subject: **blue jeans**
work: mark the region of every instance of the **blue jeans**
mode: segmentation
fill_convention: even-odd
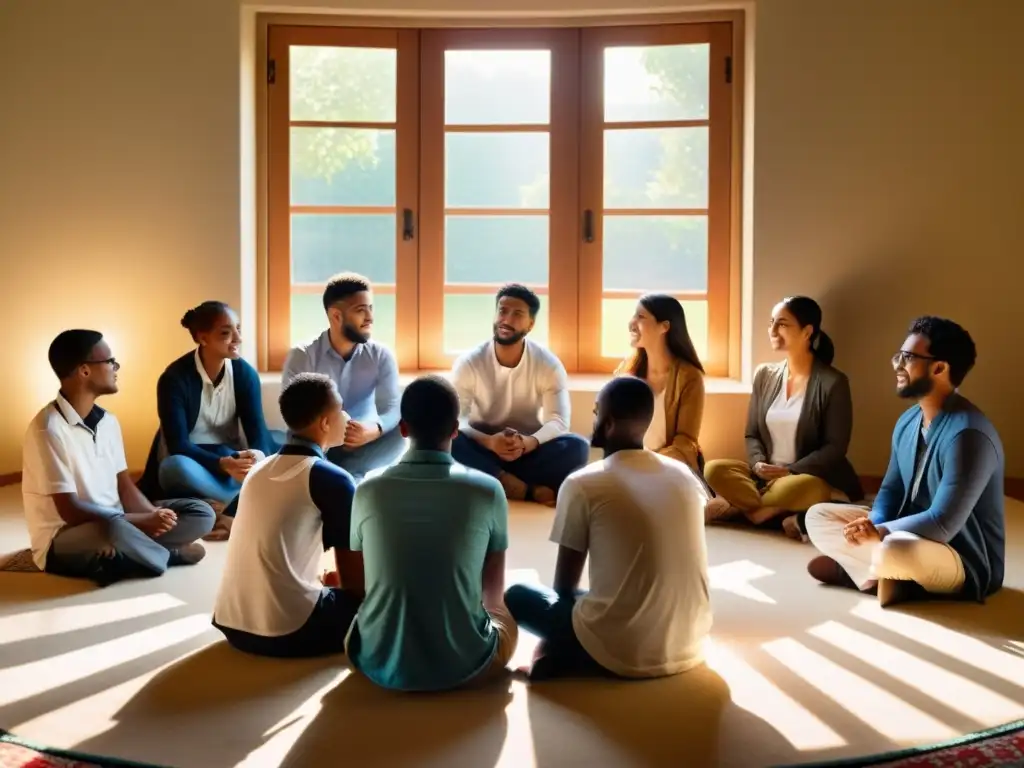
[[[191,458],[180,454],[166,457],[159,465],[159,483],[165,494],[177,497],[209,499],[223,503],[230,502],[238,493],[241,486],[236,480],[223,473],[213,473]]]
[[[349,472],[358,483],[366,474],[372,470],[391,465],[406,451],[407,443],[397,427],[374,440],[356,449],[349,449],[341,446],[330,448],[326,454],[328,460]]]
[[[503,471],[513,475],[530,487],[541,486],[557,491],[567,476],[587,463],[589,459],[590,446],[586,440],[574,434],[562,435],[542,444],[535,450],[511,462],[506,462],[470,437],[460,432],[453,442],[452,449],[453,458],[459,463],[498,478]]]
[[[155,540],[121,516],[63,528],[52,541],[46,560],[46,572],[64,576],[91,579],[102,586],[127,578],[160,576],[169,566],[177,564],[173,556],[176,548],[195,542],[210,532],[216,519],[213,510],[206,502],[193,499],[174,499],[155,502],[155,506],[172,509],[177,515],[177,526]],[[112,545],[116,553],[113,558],[99,557],[99,550]]]
[[[572,596],[561,596],[547,587],[523,584],[518,584],[509,588],[504,595],[505,605],[519,627],[537,636],[541,642],[541,655],[535,663],[530,675],[534,679],[564,676],[585,677],[613,675],[593,659],[580,643],[575,633],[572,622],[573,608],[577,599],[583,595],[585,591],[578,591]]]
[[[300,658],[345,653],[345,639],[360,604],[360,599],[353,594],[342,589],[324,587],[309,619],[297,630],[284,636],[268,637],[221,626],[214,615],[212,624],[223,633],[230,645],[239,650],[250,654],[280,658]]]

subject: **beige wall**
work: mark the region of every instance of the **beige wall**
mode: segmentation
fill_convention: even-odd
[[[1024,70],[1012,56],[1024,18],[1024,3],[1011,0],[759,0],[756,24],[756,126],[754,230],[754,361],[769,355],[762,328],[774,301],[786,293],[805,292],[820,298],[839,351],[838,362],[852,377],[857,413],[853,457],[862,474],[883,471],[891,426],[899,410],[886,361],[915,313],[932,312],[954,315],[974,333],[983,357],[964,389],[993,416],[1005,440],[1011,474],[1024,477],[1024,441],[1011,394],[1019,367],[1015,325],[998,318],[1017,310],[1022,209]],[[251,142],[242,140],[241,38],[252,9],[234,0],[93,0],[12,0],[0,4],[0,236],[4,296],[0,321],[8,330],[0,428],[0,474],[17,470],[24,424],[55,390],[45,362],[45,345],[59,329],[72,326],[96,326],[111,335],[122,361],[122,393],[108,402],[124,423],[130,465],[140,467],[155,424],[154,383],[163,365],[189,346],[177,319],[188,305],[214,296],[237,304],[252,297],[252,272],[242,264],[253,238],[239,209],[252,196],[240,180],[250,166]],[[623,0],[354,0],[348,8],[545,12],[613,8]],[[710,456],[739,451],[742,396],[718,394],[709,404],[704,439]],[[323,0],[300,0],[303,8],[332,6]]]

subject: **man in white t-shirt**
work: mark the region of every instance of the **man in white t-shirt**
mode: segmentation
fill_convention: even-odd
[[[335,384],[326,374],[298,373],[283,387],[279,400],[282,416],[289,429],[287,442],[278,453],[256,465],[243,480],[220,587],[216,600],[213,621],[234,648],[253,654],[276,657],[307,657],[344,652],[345,637],[365,593],[362,553],[350,551],[351,511],[355,485],[352,475],[324,458],[328,449],[344,443],[349,420]],[[323,553],[334,548],[337,571],[320,582],[320,564]]]
[[[586,439],[569,433],[570,399],[564,366],[550,350],[527,339],[541,305],[538,296],[527,287],[511,283],[497,291],[493,338],[458,359],[453,370],[453,382],[460,399],[460,432],[453,443],[452,454],[457,462],[498,478],[509,500],[526,500],[553,505],[562,482],[572,472],[586,463],[590,455]]]
[[[703,661],[703,643],[711,627],[704,520],[705,487],[685,464],[643,449],[643,439],[654,413],[654,396],[647,383],[631,376],[611,380],[598,395],[592,444],[604,450],[604,459],[574,473],[561,485],[551,538],[559,547],[553,590],[526,584],[515,585],[506,592],[505,603],[516,622],[542,640],[530,677],[606,674],[635,678],[671,675],[691,669]],[[588,553],[590,592],[580,591],[579,585]]]
[[[128,471],[120,426],[115,416],[95,404],[98,397],[118,392],[117,373],[120,367],[99,331],[75,329],[62,332],[51,343],[47,357],[61,384],[56,399],[41,410],[31,422],[24,439],[22,493],[33,555],[37,567],[59,575],[88,578],[103,586],[125,578],[161,575],[168,566],[194,564],[206,554],[198,540],[211,531],[215,517],[212,507],[194,498],[150,502],[135,485]]]

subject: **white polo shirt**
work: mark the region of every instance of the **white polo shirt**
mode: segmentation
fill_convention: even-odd
[[[576,551],[589,553],[590,591],[576,602],[571,622],[579,642],[592,658],[611,672],[628,677],[653,677],[680,673],[703,661],[703,644],[712,624],[708,579],[704,520],[705,490],[688,466],[648,450],[624,450],[572,473],[560,488],[551,540]]]
[[[96,405],[84,420],[62,395],[58,394],[56,399],[41,410],[30,423],[24,439],[22,490],[24,507],[34,560],[39,569],[45,569],[47,554],[53,539],[65,524],[58,512],[52,495],[62,493],[76,493],[80,499],[106,508],[121,509],[116,476],[127,468],[121,428],[114,415]]]

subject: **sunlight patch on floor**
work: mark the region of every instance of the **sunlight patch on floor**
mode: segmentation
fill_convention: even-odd
[[[0,670],[0,707],[69,684],[201,635],[210,629],[209,614],[194,614],[131,635],[100,643],[52,657]]]
[[[165,593],[80,605],[66,606],[13,614],[0,617],[0,644],[11,643],[85,629],[101,625],[145,616],[185,605],[184,602]]]
[[[734,703],[772,726],[797,749],[803,751],[823,750],[845,746],[847,742],[840,735],[733,652],[720,643],[709,639],[705,646],[708,666],[716,671],[727,683]]]
[[[873,623],[990,674],[1024,688],[1024,657],[998,650],[984,642],[918,617],[882,609],[875,603],[858,605],[850,612],[855,616]]]
[[[854,716],[894,742],[902,744],[947,740],[960,734],[954,729],[912,706],[884,689],[862,678],[791,638],[785,638],[764,643],[761,647],[771,656],[785,665],[795,674],[843,707]]]
[[[741,560],[708,568],[708,575],[710,588],[728,592],[738,596],[758,602],[769,604],[776,604],[775,600],[750,584],[751,581],[773,575],[774,571],[748,560]]]
[[[808,630],[810,634],[825,641],[943,704],[969,717],[982,726],[995,722],[1007,722],[1024,717],[1024,706],[986,688],[981,685],[865,634],[849,628],[834,620]]]

